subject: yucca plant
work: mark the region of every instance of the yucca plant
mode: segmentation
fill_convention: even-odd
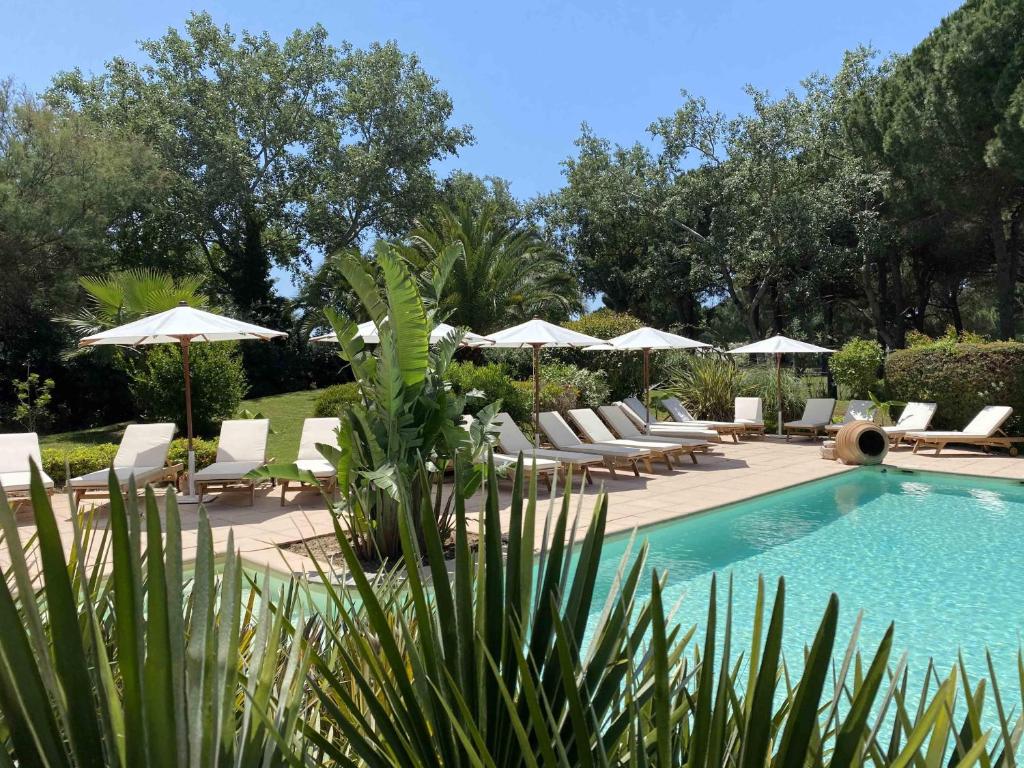
[[[111,471],[109,525],[95,540],[73,513],[74,539],[66,557],[55,516],[35,466],[30,487],[38,536],[23,544],[11,508],[0,491],[0,525],[11,564],[0,584],[0,764],[51,768],[79,766],[168,766],[299,766],[307,754],[298,721],[305,703],[305,682],[311,647],[293,632],[294,594],[277,609],[264,589],[245,588],[242,568],[229,536],[222,566],[215,565],[213,539],[205,512],[200,512],[194,573],[188,576],[183,569],[180,519],[173,494],[167,496],[165,529],[151,488],[140,510],[133,487],[124,498]]]
[[[872,655],[861,657],[856,628],[846,647],[836,648],[839,599],[830,599],[818,630],[804,654],[801,675],[788,667],[781,650],[786,587],[781,579],[769,612],[763,583],[759,584],[751,645],[738,655],[732,645],[733,624],[731,584],[723,622],[713,587],[703,642],[698,648],[696,628],[681,629],[664,603],[665,574],[645,573],[645,544],[634,559],[624,558],[599,618],[592,621],[592,598],[601,559],[608,498],[599,494],[585,536],[573,543],[578,522],[568,493],[546,513],[542,538],[533,537],[538,518],[535,484],[514,483],[506,539],[502,538],[498,489],[491,473],[477,530],[482,544],[474,554],[463,497],[457,495],[454,563],[447,562],[436,530],[428,529],[422,550],[414,534],[412,513],[400,506],[398,517],[404,556],[402,579],[368,579],[348,539],[338,531],[354,592],[329,587],[331,611],[340,617],[341,627],[318,654],[311,675],[323,718],[306,732],[329,763],[347,766],[736,766],[932,766],[1012,765],[1024,721],[1000,700],[994,681],[996,731],[983,729],[984,682],[972,686],[961,663],[944,676],[929,666],[921,691],[910,691],[905,658],[892,661],[892,626]],[[640,583],[650,578],[650,600],[640,600]]]
[[[676,360],[667,372],[667,390],[679,398],[696,418],[712,420],[733,420],[735,398],[743,393],[744,375],[733,359],[721,354],[712,352],[690,355]]]

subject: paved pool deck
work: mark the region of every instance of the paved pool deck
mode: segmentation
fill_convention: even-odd
[[[664,469],[634,477],[620,470],[615,479],[603,468],[593,471],[594,483],[583,490],[580,531],[588,524],[596,495],[603,488],[609,499],[608,534],[640,528],[854,469],[836,462],[820,459],[820,442],[797,438],[790,441],[772,437],[715,444],[713,454],[700,456],[696,466],[687,461],[671,473]],[[280,505],[280,488],[257,489],[255,506],[248,506],[248,493],[224,493],[207,505],[216,549],[226,551],[229,532],[233,532],[234,546],[249,563],[289,572],[313,572],[313,562],[305,556],[280,549],[280,544],[334,531],[331,514],[316,490],[289,491],[287,506]],[[1024,457],[1010,458],[1003,452],[988,454],[973,450],[948,448],[938,457],[931,451],[914,455],[908,447],[890,451],[885,464],[902,469],[928,470],[996,478],[1024,480]],[[187,560],[195,553],[198,513],[195,507],[183,507],[181,512],[183,532],[183,554]],[[53,498],[62,537],[69,546],[72,536],[70,504],[66,496],[58,492]],[[18,514],[19,533],[24,541],[35,531],[32,510],[24,506]],[[548,508],[547,491],[541,486],[537,541],[542,533],[543,514]],[[97,526],[106,525],[106,505],[97,499],[94,519]],[[502,480],[503,523],[507,523],[509,483]],[[0,567],[10,564],[6,544],[0,544]],[[478,511],[480,495],[468,507]]]

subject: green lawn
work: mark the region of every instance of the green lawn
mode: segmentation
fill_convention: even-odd
[[[278,461],[291,461],[296,457],[303,420],[313,415],[315,401],[320,392],[315,389],[243,401],[241,408],[260,413],[270,419],[272,432],[268,440],[268,455]],[[126,422],[88,429],[42,436],[40,443],[44,447],[71,448],[77,446],[104,443],[115,443],[120,441]]]

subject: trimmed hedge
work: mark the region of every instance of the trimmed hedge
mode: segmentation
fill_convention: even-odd
[[[314,416],[319,418],[334,417],[339,417],[344,409],[360,402],[360,395],[358,385],[355,381],[326,387],[317,397],[314,408]]]
[[[64,486],[69,476],[67,472],[69,467],[70,477],[76,477],[110,466],[118,449],[118,445],[113,443],[92,444],[69,448],[42,448],[41,454],[44,470],[53,480],[56,486]],[[200,469],[214,462],[217,449],[217,440],[205,440],[196,438],[193,442],[196,453],[196,468]],[[172,442],[168,457],[170,463],[180,463],[187,468],[187,439],[179,438]]]
[[[1013,434],[1020,434],[1024,423],[1024,343],[1010,342],[938,344],[893,351],[886,361],[885,367],[888,395],[894,400],[935,402],[938,406],[932,429],[961,429],[986,405],[1008,405],[1014,408],[1014,414],[1004,429]]]

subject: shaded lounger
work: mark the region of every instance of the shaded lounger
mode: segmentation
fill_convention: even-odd
[[[507,454],[516,456],[521,452],[528,461],[533,458],[557,460],[564,468],[568,467],[571,470],[580,469],[586,482],[591,482],[589,471],[591,467],[605,464],[602,457],[589,453],[540,448],[536,448],[507,412],[499,412],[492,422],[499,428],[497,438],[499,447]]]
[[[1012,413],[1013,409],[1008,406],[985,406],[962,431],[926,431],[905,433],[904,439],[914,442],[913,453],[917,452],[920,447],[935,446],[935,455],[939,455],[944,447],[949,444],[957,444],[980,446],[986,449],[993,447],[1006,447],[1012,456],[1017,454],[1016,444],[1024,441],[1024,437],[1009,437],[1000,429]]]
[[[241,419],[222,422],[216,458],[214,463],[196,472],[195,483],[197,493],[201,498],[209,488],[224,490],[241,488],[249,490],[250,507],[254,504],[256,480],[246,478],[247,474],[267,463],[266,451],[269,428],[269,419]]]
[[[45,489],[48,495],[53,494],[54,482],[43,470],[38,437],[36,433],[13,433],[11,434],[0,434],[0,487],[10,501],[27,499],[30,495],[30,462],[34,462],[39,471]]]
[[[763,436],[765,432],[765,426],[763,416],[763,405],[761,397],[736,397],[734,403],[734,422],[743,424],[746,428],[744,434],[749,435],[757,434]]]
[[[544,480],[549,492],[552,488],[551,477],[559,472],[561,466],[557,460],[524,456],[524,474],[529,477],[535,474]],[[515,468],[518,462],[518,455],[514,455],[493,451],[494,467],[503,471]],[[476,419],[471,415],[462,415],[461,426],[469,433]],[[485,463],[487,459],[481,459],[479,463]]]
[[[714,442],[720,442],[721,438],[718,432],[702,426],[673,421],[657,421],[651,413],[649,419],[646,406],[636,397],[629,397],[618,403],[624,406],[628,417],[643,431],[653,436],[658,436],[662,435],[704,440]]]
[[[121,492],[126,492],[132,477],[140,490],[148,484],[165,481],[176,484],[178,475],[182,470],[182,465],[165,466],[176,426],[172,423],[132,424],[126,428],[112,464]],[[73,490],[76,503],[88,497],[109,497],[109,469],[102,469],[69,480],[69,485]]]
[[[848,403],[840,423],[829,424],[825,427],[825,431],[830,434],[836,433],[844,426],[855,421],[873,421],[875,407],[871,400],[851,400]]]
[[[907,432],[919,432],[927,430],[937,409],[937,404],[921,402],[908,402],[904,407],[895,425],[881,427],[889,438],[893,446],[898,446]]]
[[[589,443],[608,445],[618,445],[629,447],[650,449],[653,457],[663,460],[669,470],[673,469],[672,455],[681,456],[684,452],[689,453],[692,460],[696,463],[696,459],[691,448],[687,450],[684,446],[670,442],[640,441],[616,437],[593,410],[588,408],[568,410],[569,417]]]
[[[597,409],[600,415],[616,435],[620,438],[636,441],[651,442],[670,442],[676,445],[686,447],[694,452],[709,453],[712,449],[711,444],[704,440],[697,439],[672,437],[668,435],[659,435],[655,436],[644,434],[632,421],[628,416],[626,406],[619,404],[602,406]]]
[[[295,464],[299,469],[312,473],[323,489],[328,492],[333,492],[337,482],[337,474],[335,466],[320,453],[316,444],[337,445],[337,432],[340,427],[340,419],[336,417],[321,417],[304,419],[297,457]],[[286,493],[290,483],[295,481],[281,480],[281,505],[286,504]]]
[[[621,463],[631,467],[635,475],[639,476],[638,461],[643,461],[648,472],[653,471],[651,465],[651,450],[644,448],[634,448],[626,446],[585,443],[576,435],[562,417],[556,412],[544,412],[539,415],[540,428],[557,449],[600,455],[613,477],[615,477],[615,464]]]
[[[798,420],[784,423],[783,427],[787,441],[793,434],[802,434],[813,438],[824,432],[826,426],[831,423],[836,401],[831,398],[812,398],[807,400],[802,417]]]
[[[748,431],[745,423],[733,421],[722,421],[695,419],[685,407],[681,401],[674,397],[663,398],[661,403],[664,408],[677,423],[691,424],[695,427],[700,427],[713,430],[722,435],[730,435],[734,442],[738,442],[738,437]]]

